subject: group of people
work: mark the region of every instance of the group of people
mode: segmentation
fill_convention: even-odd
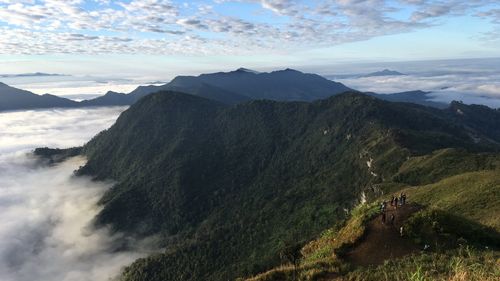
[[[394,209],[395,210],[397,210],[398,206],[402,206],[406,204],[406,194],[402,192],[399,197],[393,195],[391,199],[390,204]],[[381,219],[382,219],[382,223],[385,224],[387,219],[386,214],[387,206],[388,202],[384,200],[381,204],[380,209],[380,210],[382,214]],[[394,225],[395,217],[394,213],[391,213],[390,216],[389,221],[390,225]]]
[[[399,207],[397,206],[402,206],[406,204],[406,195],[405,193],[401,193],[399,197],[393,195],[391,199],[391,206],[392,206],[396,209]]]
[[[390,225],[394,225],[395,217],[393,213],[390,216],[390,221],[389,219]],[[382,224],[385,224],[386,222],[386,213],[384,212],[382,212]]]

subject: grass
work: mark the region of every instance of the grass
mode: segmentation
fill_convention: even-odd
[[[411,216],[404,224],[405,235],[413,239],[417,244],[426,245],[433,250],[438,250],[442,251],[459,247],[462,245],[473,245],[479,248],[487,247],[493,249],[500,249],[500,235],[495,229],[450,213],[445,211],[433,209],[426,209]]]
[[[359,268],[338,279],[345,281],[371,280],[384,281],[429,281],[433,280],[442,281],[488,281],[499,280],[500,276],[500,252],[496,251],[483,251],[467,247],[463,247],[458,249],[450,251],[438,253],[423,253],[419,255],[411,256],[402,259],[389,261],[384,264],[377,267],[365,268]]]
[[[397,174],[393,176],[393,181],[404,183],[411,185],[423,185],[432,183],[449,177],[454,175],[481,170],[492,170],[500,168],[500,155],[492,153],[476,153],[468,152],[463,149],[448,148],[435,151],[427,155],[410,157],[406,162],[401,165]]]
[[[353,209],[351,216],[346,222],[344,226],[338,231],[331,229],[326,230],[320,237],[321,238],[312,241],[305,246],[302,250],[304,258],[304,262],[309,263],[320,261],[326,258],[332,257],[342,253],[347,248],[353,245],[364,234],[366,227],[366,223],[371,219],[378,214],[377,204],[369,204],[367,205],[360,205]]]
[[[500,159],[497,154],[479,153],[471,153],[457,149],[443,149],[424,156],[411,157],[403,164],[396,175],[389,180],[376,184],[377,188],[385,193],[384,200],[392,193],[398,194],[402,191],[407,192],[407,202],[421,204],[424,208],[411,216],[404,224],[405,234],[419,244],[431,244],[429,250],[400,259],[390,260],[379,266],[373,267],[354,267],[343,260],[341,256],[365,234],[367,222],[378,213],[378,205],[373,203],[356,207],[342,227],[336,227],[326,230],[316,239],[303,246],[298,280],[304,281],[321,280],[397,280],[423,281],[438,280],[447,281],[484,280],[489,281],[500,280],[500,193]],[[291,280],[292,266],[284,265],[247,280],[252,281],[268,281]]]
[[[304,246],[301,251],[303,257],[299,266],[299,280],[316,280],[322,276],[342,273],[350,271],[350,266],[342,261],[339,257],[359,240],[364,235],[366,228],[366,223],[378,214],[378,205],[374,203],[372,204],[362,204],[353,209],[350,217],[340,229],[331,228],[323,232],[318,239],[313,240]],[[290,280],[293,272],[293,266],[289,265],[283,265],[249,279],[246,281],[267,281]]]
[[[500,170],[492,170],[488,171],[470,172],[444,179],[436,183],[417,187],[413,187],[405,189],[408,195],[408,200],[416,202],[425,205],[430,208],[443,210],[458,216],[492,227],[500,232],[500,199]]]

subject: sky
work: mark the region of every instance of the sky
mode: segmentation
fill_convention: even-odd
[[[170,0],[118,1],[96,0],[0,0],[0,68],[2,73],[46,72],[79,75],[112,75],[119,77],[143,76],[148,77],[170,76],[174,73],[185,74],[217,68],[227,70],[242,66],[262,69],[285,66],[289,67],[312,66],[350,62],[407,61],[437,59],[500,57],[500,2],[496,0],[249,0],[200,0],[188,1]]]

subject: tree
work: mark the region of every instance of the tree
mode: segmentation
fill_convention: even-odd
[[[302,254],[301,250],[302,248],[302,244],[300,243],[296,243],[286,242],[284,247],[283,248],[280,253],[280,258],[284,261],[292,264],[293,266],[293,271],[292,280],[295,281],[297,280],[298,272],[298,267],[302,258]]]

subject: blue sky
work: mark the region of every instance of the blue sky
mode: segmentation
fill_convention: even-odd
[[[0,68],[7,73],[33,72],[37,71],[76,74],[157,75],[166,69],[180,74],[217,67],[223,70],[242,66],[258,68],[314,66],[344,62],[395,61],[458,58],[500,57],[500,2],[493,0],[317,0],[313,1],[287,0],[209,0],[203,1],[155,0],[133,1],[81,0],[0,0]]]

